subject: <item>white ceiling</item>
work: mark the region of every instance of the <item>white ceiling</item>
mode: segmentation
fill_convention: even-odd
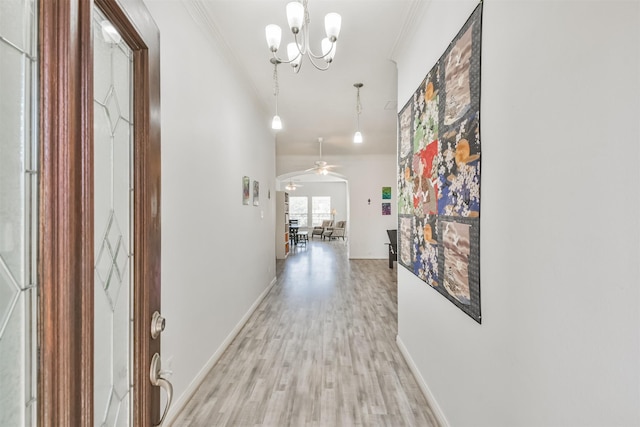
[[[305,57],[300,74],[294,74],[288,64],[281,64],[278,69],[280,91],[279,98],[279,111],[284,128],[276,134],[276,155],[318,155],[318,137],[323,137],[323,155],[393,154],[396,150],[396,99],[397,95],[396,66],[390,59],[399,40],[404,37],[420,4],[425,5],[425,0],[309,0],[311,43],[316,52],[324,32],[324,14],[337,11],[343,18],[335,59],[328,71],[317,71]],[[197,18],[205,21],[212,35],[226,47],[228,56],[253,89],[268,116],[275,113],[275,99],[273,95],[273,65],[269,62],[270,54],[265,39],[264,29],[267,24],[276,23],[283,29],[283,36],[279,56],[286,57],[286,43],[293,41],[286,19],[285,7],[288,0],[189,0],[188,3]],[[356,145],[352,141],[356,126],[356,90],[352,85],[360,81],[365,85],[361,90],[362,113],[360,119],[360,127],[365,143]],[[270,117],[263,125],[270,128]]]

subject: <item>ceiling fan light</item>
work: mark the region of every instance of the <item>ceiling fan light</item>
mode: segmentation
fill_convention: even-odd
[[[326,176],[328,174],[328,170],[325,168],[324,167],[321,171],[321,174]]]
[[[354,135],[353,142],[356,143],[362,143],[363,141],[363,137],[360,131],[357,131]]]
[[[276,52],[279,48],[281,40],[281,29],[278,25],[270,24],[265,27],[266,38],[269,48],[272,52]]]
[[[281,130],[282,128],[282,124],[281,119],[279,115],[275,115],[272,120],[272,125],[271,125],[273,130]]]
[[[303,25],[304,13],[304,7],[302,3],[296,2],[295,1],[287,4],[286,8],[287,20],[290,28],[293,33],[297,34]]]
[[[338,36],[340,32],[341,26],[341,16],[337,13],[328,13],[325,17],[325,28],[326,34],[329,39],[334,42],[338,39]]]

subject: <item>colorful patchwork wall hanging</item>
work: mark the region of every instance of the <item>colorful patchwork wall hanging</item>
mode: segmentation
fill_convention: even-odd
[[[399,251],[398,262],[448,299],[475,320],[481,323],[480,300],[480,171],[481,155],[480,132],[480,75],[482,3],[480,3],[443,54],[399,113],[398,162],[398,247]]]

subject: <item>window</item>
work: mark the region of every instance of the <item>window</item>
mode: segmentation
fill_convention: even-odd
[[[314,226],[321,225],[322,221],[331,219],[331,196],[320,196],[318,197],[312,197],[312,223]]]
[[[300,227],[304,227],[308,226],[308,196],[300,197],[290,196],[289,201],[289,211],[290,219],[297,219]]]

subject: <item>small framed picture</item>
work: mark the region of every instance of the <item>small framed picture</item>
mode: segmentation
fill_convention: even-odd
[[[259,182],[256,180],[254,180],[253,183],[253,205],[255,206],[259,206]]]
[[[391,187],[382,187],[382,199],[391,199]]]
[[[244,205],[249,205],[250,191],[250,178],[247,176],[243,176],[242,183],[243,206]]]
[[[382,215],[391,215],[391,203],[385,202],[383,202],[382,205]]]

